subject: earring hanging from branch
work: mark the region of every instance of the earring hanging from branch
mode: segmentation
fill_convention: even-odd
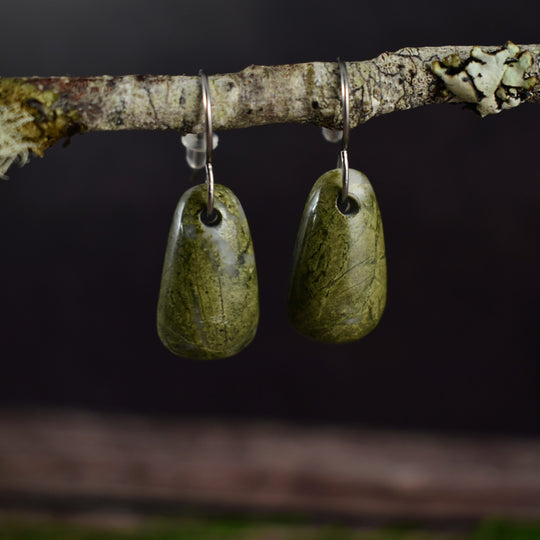
[[[199,359],[223,358],[236,354],[251,342],[256,332],[259,315],[258,287],[253,246],[248,224],[240,202],[229,188],[215,183],[212,156],[214,143],[209,85],[207,77],[201,69],[201,90],[205,121],[204,154],[205,183],[192,187],[183,194],[177,206],[170,231],[163,269],[157,312],[157,327],[159,336],[164,345],[176,355]],[[188,163],[196,168],[201,164],[188,148]]]
[[[348,75],[345,63],[338,59],[340,75],[343,116],[343,129],[341,138],[325,130],[325,137],[335,141],[342,139],[342,149],[339,154],[338,167],[322,175],[315,184],[308,198],[301,221],[293,257],[293,265],[288,302],[288,313],[292,324],[301,333],[319,341],[333,343],[347,342],[360,339],[376,327],[383,313],[387,296],[385,246],[380,211],[370,182],[364,174],[349,167],[348,153],[349,135],[349,89]]]

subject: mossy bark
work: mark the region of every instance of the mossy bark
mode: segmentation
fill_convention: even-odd
[[[0,80],[0,109],[9,110],[12,117],[16,117],[27,114],[32,120],[22,126],[20,135],[22,140],[29,146],[34,153],[42,157],[45,150],[64,137],[68,137],[85,130],[85,126],[79,122],[79,112],[74,104],[59,105],[60,94],[57,90],[45,86],[37,80],[33,82],[25,79],[7,78]],[[7,126],[1,126],[2,130],[10,128]]]
[[[40,154],[57,140],[81,131],[99,131],[145,129],[171,129],[186,133],[204,133],[204,112],[201,105],[200,76],[133,75],[92,77],[28,77],[17,79],[0,79],[0,110],[8,104],[16,109],[28,109],[34,119],[25,127],[29,132],[25,151]],[[276,66],[250,66],[239,72],[209,76],[209,81],[215,131],[278,123],[311,123],[318,126],[340,129],[343,121],[339,70],[337,62],[311,62]],[[449,56],[467,64],[474,46],[442,46],[438,47],[409,47],[393,52],[385,52],[370,60],[346,62],[350,85],[350,128],[354,127],[380,115],[436,103],[468,101],[449,93],[443,81],[433,73],[432,66]],[[540,45],[532,44],[519,47],[532,61],[524,77],[530,81],[540,78]],[[512,106],[525,102],[540,103],[540,84],[518,92],[511,91]],[[9,154],[3,167],[0,158],[0,174],[4,174],[9,166],[21,152]],[[482,47],[482,51],[489,54],[500,50],[500,46]]]

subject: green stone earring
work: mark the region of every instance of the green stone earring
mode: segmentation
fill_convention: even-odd
[[[349,134],[349,88],[347,71],[344,63],[338,59],[340,70],[344,117],[342,138],[344,147],[340,153],[337,169],[326,172],[317,181],[311,191],[304,210],[294,251],[292,275],[288,300],[288,312],[291,323],[301,333],[316,340],[329,343],[340,343],[353,341],[363,337],[373,330],[380,320],[385,307],[387,293],[385,248],[381,216],[374,192],[368,179],[363,173],[349,168],[347,151]],[[330,140],[340,140],[327,130],[325,136]]]
[[[201,151],[188,143],[188,161],[193,168],[205,167],[206,183],[191,188],[183,194],[177,206],[170,231],[163,269],[157,311],[157,330],[162,343],[175,355],[197,359],[212,359],[229,357],[237,353],[250,343],[256,332],[259,317],[258,286],[253,246],[247,221],[240,202],[230,189],[214,183],[212,161],[213,138],[208,79],[201,70],[202,96],[206,119],[205,147],[206,161],[200,164]],[[192,136],[191,142],[202,142],[202,137]]]

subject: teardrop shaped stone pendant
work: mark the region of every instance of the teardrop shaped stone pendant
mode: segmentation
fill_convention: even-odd
[[[337,207],[342,187],[342,171],[337,169],[323,174],[315,184],[305,206],[295,247],[292,276],[288,301],[288,311],[291,322],[298,331],[306,336],[322,342],[333,343],[347,342],[360,339],[374,329],[381,317],[385,306],[387,293],[385,248],[381,216],[374,192],[368,179],[363,173],[350,169],[349,174],[349,193],[348,208],[343,212]]]
[[[259,318],[258,287],[253,246],[247,221],[240,203],[230,189],[215,183],[214,203],[218,218],[215,223],[205,224],[202,212],[206,209],[207,191],[205,184],[200,184],[188,190],[181,198],[177,206],[169,235],[162,276],[157,312],[157,328],[160,339],[169,350],[179,356],[200,359],[212,359],[232,356],[249,344],[255,335]]]

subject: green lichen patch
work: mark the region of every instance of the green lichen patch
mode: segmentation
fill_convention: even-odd
[[[454,54],[432,64],[432,72],[443,80],[446,90],[455,96],[458,101],[475,104],[475,109],[482,117],[492,114],[496,114],[504,110],[518,106],[526,98],[527,94],[537,83],[537,77],[526,75],[527,70],[532,66],[533,60],[532,54],[528,51],[521,52],[520,48],[509,40],[505,47],[492,53],[485,52],[478,46],[472,47],[469,58],[462,61],[460,57]]]
[[[4,174],[12,163],[18,158],[23,165],[27,160],[29,151],[41,157],[45,150],[61,139],[82,131],[83,127],[78,120],[78,112],[74,109],[67,111],[57,106],[58,94],[51,90],[40,89],[36,85],[20,79],[6,78],[0,80],[0,175]]]

